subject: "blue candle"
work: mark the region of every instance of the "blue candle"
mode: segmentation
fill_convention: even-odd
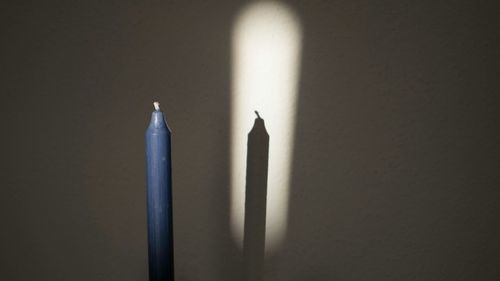
[[[152,118],[145,134],[146,152],[147,190],[147,204],[148,238],[149,281],[174,281],[174,275],[173,242],[172,206],[171,156],[171,133],[168,127],[163,114],[159,107],[159,102],[154,103],[155,110],[152,114]]]

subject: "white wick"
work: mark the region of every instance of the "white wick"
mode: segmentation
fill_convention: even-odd
[[[159,111],[160,109],[160,103],[158,102],[153,102],[154,107],[156,111]]]

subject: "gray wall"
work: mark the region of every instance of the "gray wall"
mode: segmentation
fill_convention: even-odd
[[[241,280],[242,255],[231,239],[229,225],[228,151],[230,91],[230,31],[235,15],[246,3],[227,1],[172,1],[144,3],[137,1],[12,1],[1,5],[2,48],[0,103],[1,114],[0,241],[0,280],[28,280],[147,280],[146,228],[143,147],[143,135],[151,109],[151,101],[156,98],[164,104],[174,135],[174,179],[175,257],[177,280]],[[492,1],[291,1],[304,26],[304,45],[300,78],[298,120],[295,141],[288,230],[284,246],[266,261],[265,281],[347,280],[496,280],[500,279],[499,185],[500,152],[498,78],[500,50],[498,9]]]

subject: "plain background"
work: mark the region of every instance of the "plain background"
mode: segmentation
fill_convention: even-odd
[[[231,239],[229,225],[229,179],[230,33],[236,15],[247,3],[242,1],[121,1],[11,1],[1,7],[1,82],[0,273],[1,280],[92,280],[147,281],[147,268],[143,136],[155,98],[162,102],[173,131],[175,246],[176,280],[241,280],[241,253]],[[289,1],[303,22],[304,34],[288,228],[285,244],[266,262],[265,280],[282,281],[347,280],[500,280],[500,176],[499,91],[500,23],[496,1],[397,1]]]

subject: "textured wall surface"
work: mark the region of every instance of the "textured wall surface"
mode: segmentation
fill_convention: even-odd
[[[87,280],[147,281],[147,269],[143,139],[153,99],[161,100],[173,131],[175,247],[177,281],[242,280],[242,254],[231,239],[229,221],[229,183],[230,33],[233,21],[246,2],[228,1],[172,1],[143,3],[136,1],[16,1],[2,4],[1,15],[0,152],[0,280]],[[265,261],[265,281],[357,280],[500,280],[500,172],[500,116],[498,76],[500,55],[498,5],[491,1],[294,1],[289,3],[303,20],[304,36],[287,237],[281,249]]]

